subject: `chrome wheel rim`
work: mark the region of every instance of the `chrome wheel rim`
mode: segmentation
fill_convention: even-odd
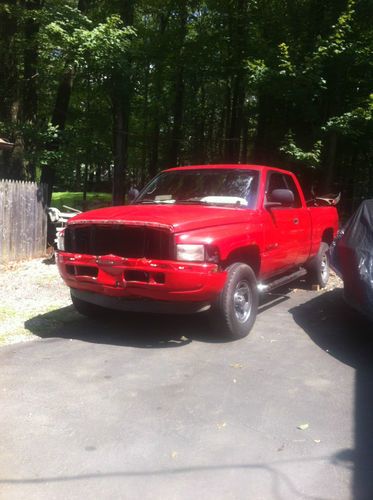
[[[252,294],[249,285],[246,281],[242,280],[236,286],[233,299],[234,303],[234,310],[236,318],[240,323],[245,323],[249,317],[251,312],[252,306]]]

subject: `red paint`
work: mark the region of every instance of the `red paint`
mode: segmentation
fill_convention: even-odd
[[[245,249],[254,249],[260,257],[260,263],[257,275],[259,281],[278,275],[293,267],[303,265],[316,254],[325,231],[329,230],[333,237],[339,225],[335,207],[308,208],[298,182],[294,174],[276,168],[253,165],[207,165],[178,168],[169,170],[218,169],[244,169],[257,170],[260,174],[256,209],[220,206],[166,204],[162,205],[135,205],[105,208],[80,214],[70,220],[68,225],[105,224],[119,224],[156,227],[172,233],[175,245],[179,243],[211,245],[219,251],[219,263],[198,263],[126,258],[115,256],[94,256],[73,254],[59,251],[57,261],[60,273],[68,286],[107,295],[173,301],[213,301],[224,286],[226,275],[224,268],[231,259],[232,253]],[[267,181],[271,172],[286,174],[292,178],[299,193],[300,206],[296,208],[275,207],[265,208]],[[72,275],[67,272],[66,265],[98,267],[98,277]],[[124,281],[123,275],[128,270],[143,271],[149,278],[149,282]],[[165,282],[157,282],[156,273],[162,273]]]

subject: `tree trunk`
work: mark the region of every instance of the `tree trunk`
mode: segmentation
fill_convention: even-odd
[[[13,103],[17,97],[20,78],[18,74],[17,54],[13,48],[18,27],[17,19],[15,15],[12,11],[4,8],[0,10],[0,58],[1,62],[0,67],[0,89],[1,93],[0,104],[0,121],[5,123],[11,121],[11,112]],[[15,0],[8,2],[12,8],[16,4]]]
[[[177,71],[175,86],[175,98],[173,115],[174,119],[173,122],[173,126],[171,138],[171,146],[170,151],[169,162],[170,166],[178,166],[180,163],[180,154],[182,139],[182,122],[183,118],[184,98],[184,84],[183,75],[184,69],[181,65]]]
[[[88,178],[89,168],[88,164],[87,163],[84,165],[83,184],[83,203],[84,207],[86,205],[87,195]]]
[[[251,155],[251,161],[261,164],[267,164],[271,162],[274,155],[274,146],[270,135],[272,130],[271,117],[273,113],[273,108],[274,104],[269,93],[259,92],[258,99],[258,114],[256,130],[256,138],[255,136],[253,151]]]
[[[21,80],[19,73],[19,69],[23,63],[20,59],[18,51],[14,50],[17,41],[17,34],[21,29],[20,22],[13,9],[16,7],[17,2],[13,0],[9,2],[9,9],[4,8],[0,10],[0,117],[0,121],[8,125],[11,132],[6,138],[12,141],[15,145],[13,149],[5,154],[6,163],[3,167],[1,174],[7,178],[20,180],[26,178],[26,174],[24,168],[24,144],[23,135],[20,126],[22,117]]]
[[[18,126],[14,134],[14,147],[11,153],[10,162],[10,173],[9,178],[17,180],[22,180],[26,179],[25,165],[24,160],[24,142],[23,135]]]
[[[140,182],[143,186],[143,180],[146,176],[147,166],[147,154],[149,145],[148,134],[148,122],[149,108],[148,104],[149,94],[149,64],[147,61],[144,76],[144,93],[143,116],[143,127],[142,131],[143,141],[141,156],[141,167]]]
[[[237,163],[240,158],[241,135],[243,123],[243,111],[245,96],[245,60],[247,51],[246,49],[248,33],[248,0],[234,0],[231,4],[230,14],[228,20],[230,44],[230,55],[227,62],[231,69],[232,74],[231,83],[231,112],[230,119],[227,123],[225,139],[226,139],[225,160],[230,163]]]
[[[153,123],[151,129],[150,159],[149,164],[149,173],[152,178],[158,171],[159,146],[160,134],[160,107],[161,93],[163,78],[163,62],[161,58],[154,69],[154,113]],[[163,46],[163,42],[162,40],[168,23],[168,19],[170,12],[166,13],[168,14],[161,13],[159,19],[159,31],[158,35],[160,40],[159,54]]]
[[[335,167],[336,163],[337,145],[337,141],[338,137],[336,132],[332,131],[329,136],[327,143],[327,147],[326,170],[326,174],[324,180],[322,184],[322,189],[328,192],[332,189],[332,185],[334,178]]]
[[[39,29],[39,23],[34,20],[31,16],[26,20],[24,29],[25,37],[24,62],[23,75],[24,75],[22,93],[22,103],[23,120],[27,122],[31,123],[36,121],[38,97],[37,94],[37,75],[38,53],[37,39],[36,39]],[[28,11],[40,9],[40,0],[31,0],[24,2],[24,6]]]
[[[125,200],[126,185],[126,181],[125,177],[127,161],[127,155],[128,149],[126,132],[128,132],[128,116],[124,111],[124,107],[121,99],[115,98],[113,101],[113,137],[114,159],[113,179],[112,190],[112,205],[123,205]]]
[[[192,150],[190,153],[193,164],[201,164],[205,163],[206,157],[206,152],[209,140],[211,140],[212,131],[212,127],[215,121],[210,119],[206,116],[205,101],[205,92],[203,84],[200,89],[195,88],[194,91],[196,96],[196,100],[198,111],[195,115],[193,126],[193,135]],[[206,121],[209,125],[209,133],[207,133],[207,139],[205,144],[205,135]]]
[[[222,143],[221,152],[221,156],[224,160],[227,158],[229,149],[228,142],[228,135],[229,125],[231,121],[232,102],[231,95],[231,91],[232,91],[230,83],[228,79],[227,83],[225,99],[225,104],[222,116],[221,131],[221,137]]]
[[[248,127],[249,127],[248,120],[248,107],[244,106],[243,110],[242,125],[242,142],[240,154],[240,163],[245,164],[247,163],[248,151],[249,136]]]
[[[78,191],[80,191],[81,187],[81,166],[80,162],[78,162],[76,167],[75,178],[75,189]]]
[[[53,126],[57,127],[58,131],[62,132],[65,127],[74,78],[74,71],[71,67],[67,67],[63,74],[58,87],[56,98],[51,121]],[[43,165],[41,173],[41,182],[47,186],[48,193],[47,200],[47,204],[50,205],[54,181],[55,179],[56,163],[54,161],[48,165]],[[46,146],[49,151],[58,151],[60,140],[56,139],[55,141],[51,142]]]
[[[160,125],[159,112],[157,112],[154,121],[152,128],[151,137],[150,157],[149,166],[149,173],[150,177],[154,177],[158,171],[159,144],[160,134]]]
[[[101,164],[100,164],[96,166],[95,175],[95,182],[97,187],[96,188],[99,192],[101,181],[101,173],[102,169]]]
[[[127,70],[126,74],[116,74],[114,77],[115,80],[112,98],[113,120],[113,142],[114,162],[112,192],[112,205],[121,205],[125,203],[126,183],[126,174],[128,169],[129,119],[131,108],[132,87],[130,77],[130,70],[132,62],[127,56]],[[125,25],[129,26],[133,24],[134,16],[134,0],[125,0],[120,5],[120,16]]]
[[[227,142],[226,153],[226,161],[229,163],[236,163],[239,161],[241,132],[243,123],[243,111],[245,94],[243,84],[243,74],[241,71],[235,76],[233,87],[232,108],[231,117],[228,134],[226,138]]]
[[[24,63],[24,75],[22,89],[22,106],[23,122],[27,123],[31,125],[36,123],[38,107],[37,82],[38,50],[37,35],[39,31],[39,24],[32,15],[26,19],[24,30],[25,36]],[[28,176],[32,181],[35,181],[36,171],[36,166],[35,161],[31,158],[27,166]],[[40,9],[41,5],[40,0],[24,1],[24,6],[28,11]],[[31,152],[34,148],[34,144],[26,143],[26,149]]]
[[[53,109],[51,122],[53,126],[57,127],[58,131],[62,132],[65,128],[70,101],[75,73],[75,69],[73,65],[67,64],[58,86],[54,108]],[[47,204],[50,206],[57,165],[55,161],[47,165],[43,165],[41,173],[41,182],[47,186]],[[60,139],[59,138],[47,144],[46,148],[50,151],[58,151],[60,143]],[[79,0],[78,5],[78,9],[83,13],[86,9],[88,4],[87,0]]]
[[[169,159],[169,164],[172,166],[178,166],[180,163],[180,155],[182,139],[182,127],[184,107],[184,96],[185,92],[184,75],[184,49],[185,39],[187,32],[187,7],[185,3],[181,2],[179,16],[180,20],[179,25],[179,38],[178,43],[179,47],[176,53],[176,63],[175,86],[173,112],[173,125],[171,137],[171,143]]]

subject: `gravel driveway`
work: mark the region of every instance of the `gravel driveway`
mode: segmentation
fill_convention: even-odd
[[[2,273],[3,295],[2,337],[9,344],[0,347],[0,500],[80,500],[85,497],[101,499],[187,500],[191,498],[219,500],[323,499],[356,500],[373,498],[373,346],[370,334],[371,326],[344,305],[339,289],[313,292],[304,289],[286,290],[271,295],[262,303],[256,324],[248,338],[233,342],[219,342],[202,317],[164,317],[140,315],[114,315],[106,322],[88,320],[75,313],[70,304],[68,292],[57,276],[55,266],[33,261]],[[39,341],[14,343],[33,338]]]
[[[54,261],[50,259],[35,259],[31,261],[14,264],[7,267],[0,267],[0,345],[25,341],[37,338],[24,324],[29,319],[71,304],[69,291],[60,278]],[[40,329],[53,329],[58,323],[57,316],[52,322],[40,319]]]

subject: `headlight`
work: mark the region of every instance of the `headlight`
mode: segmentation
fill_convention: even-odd
[[[176,244],[176,259],[180,261],[196,261],[203,262],[205,259],[205,249],[204,245],[194,244]]]
[[[58,250],[63,251],[65,250],[65,242],[64,233],[65,229],[63,228],[59,228],[61,229],[57,229],[56,239],[57,247]]]

